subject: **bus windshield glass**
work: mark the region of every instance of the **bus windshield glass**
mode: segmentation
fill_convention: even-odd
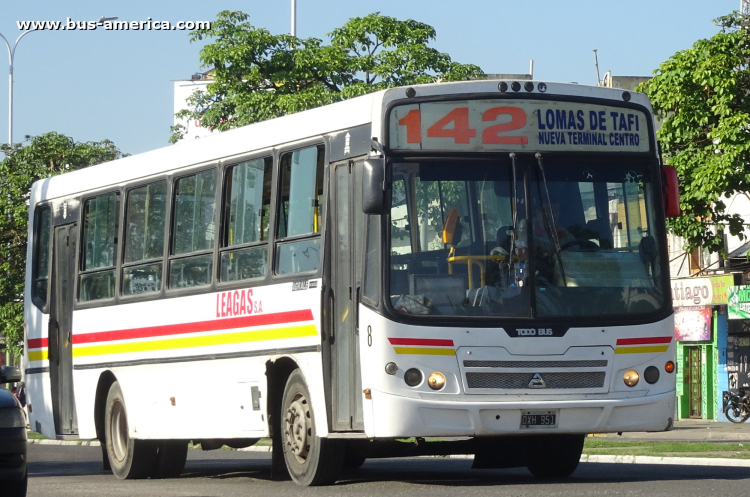
[[[402,314],[427,315],[511,317],[583,317],[649,314],[661,308],[664,303],[660,254],[664,249],[656,232],[654,190],[649,166],[621,160],[581,158],[556,159],[520,153],[518,158],[497,160],[435,160],[394,164],[390,216],[390,255],[389,294],[393,308]]]

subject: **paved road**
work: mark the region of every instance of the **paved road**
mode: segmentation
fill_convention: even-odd
[[[343,476],[340,482],[332,487],[302,489],[290,482],[275,482],[270,480],[270,455],[266,453],[223,451],[206,452],[191,450],[185,472],[181,478],[168,480],[121,481],[101,471],[100,448],[94,447],[29,445],[30,474],[28,497],[56,497],[91,496],[101,497],[140,496],[157,497],[166,496],[215,497],[258,495],[264,496],[335,495],[358,496],[363,495],[424,497],[443,496],[456,497],[458,492],[475,496],[493,495],[538,496],[662,495],[671,497],[747,495],[750,484],[750,469],[717,467],[582,463],[571,479],[548,482],[536,480],[524,469],[479,471],[470,469],[470,460],[439,458],[397,459],[368,461],[361,469]]]

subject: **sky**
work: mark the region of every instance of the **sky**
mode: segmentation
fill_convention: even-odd
[[[431,45],[458,62],[478,64],[486,73],[528,73],[530,59],[534,59],[534,80],[597,84],[593,50],[597,49],[600,73],[611,71],[614,76],[647,76],[673,54],[719,32],[711,20],[739,9],[741,0],[634,0],[619,2],[612,0],[463,0],[459,2],[439,0],[297,0],[297,37],[327,39],[327,34],[351,18],[377,12],[403,20],[412,19],[434,26],[438,35]],[[190,43],[188,31],[106,31],[100,28],[94,31],[43,31],[27,34],[17,45],[14,63],[14,142],[51,131],[62,133],[79,142],[111,140],[124,152],[135,154],[167,146],[174,114],[173,81],[187,79],[200,70],[199,52],[204,43]],[[278,34],[290,32],[291,0],[160,0],[111,1],[107,0],[14,0],[0,5],[0,31],[12,45],[21,33],[17,21],[87,21],[116,16],[121,21],[212,21],[221,10],[240,10],[248,13],[252,24]],[[8,57],[0,38],[0,76],[0,108],[0,144],[8,141]]]

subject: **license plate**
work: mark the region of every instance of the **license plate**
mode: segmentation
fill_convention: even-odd
[[[524,429],[543,428],[557,428],[557,411],[522,411],[520,428]]]

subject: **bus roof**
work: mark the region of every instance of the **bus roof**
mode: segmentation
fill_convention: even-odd
[[[404,86],[381,91],[344,101],[223,132],[197,140],[184,142],[38,181],[32,185],[30,202],[33,206],[39,201],[69,196],[195,165],[224,160],[244,154],[261,151],[372,122],[372,136],[380,138],[385,106],[394,101],[408,99]],[[512,81],[507,80],[507,96],[539,94],[540,83],[546,84],[546,96],[593,98],[622,101],[623,90],[574,84],[520,81],[521,88],[518,92],[511,89]],[[416,97],[447,95],[486,94],[499,93],[500,80],[485,80],[417,85],[412,86]],[[648,98],[641,93],[629,92],[632,102],[651,109]],[[522,86],[528,82],[534,85],[530,93]]]

